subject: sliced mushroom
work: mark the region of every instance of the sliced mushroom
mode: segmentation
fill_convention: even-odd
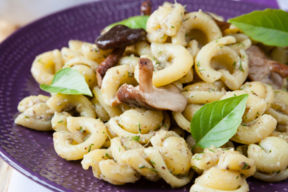
[[[278,88],[282,88],[283,85],[285,81],[285,78],[288,77],[288,66],[280,63],[276,61],[268,59],[264,53],[263,53],[259,47],[255,46],[251,46],[248,50],[247,48],[247,53],[249,60],[249,78],[254,81],[261,81],[272,85],[273,87]]]
[[[269,60],[270,62],[269,61],[271,71],[274,72],[278,73],[282,78],[287,78],[288,76],[288,66],[284,64],[277,62],[278,61]]]
[[[105,76],[107,70],[112,67],[116,65],[119,61],[124,52],[125,48],[117,48],[119,49],[114,49],[112,53],[97,67],[96,73],[97,83],[100,88],[101,86],[103,77]]]
[[[151,13],[152,8],[152,4],[150,0],[147,0],[143,1],[140,8],[141,14],[146,15],[150,15]]]
[[[164,110],[168,110],[180,112],[184,110],[187,103],[186,99],[175,86],[171,86],[163,88],[157,88],[152,85],[153,67],[152,61],[147,58],[141,58],[139,62],[139,86],[135,87],[131,85],[125,84],[120,87],[116,95],[117,95],[118,103],[125,103],[134,106],[156,109]]]
[[[146,38],[146,31],[143,29],[132,29],[123,25],[117,25],[113,27],[108,31],[97,38],[95,44],[101,49],[112,49],[124,47],[134,44],[139,41],[147,39]]]
[[[222,33],[231,26],[231,24],[225,21],[222,21],[217,19],[213,17],[213,19],[216,23],[222,32]]]

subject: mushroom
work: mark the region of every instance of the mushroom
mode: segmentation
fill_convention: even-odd
[[[105,76],[107,70],[112,67],[116,65],[119,61],[124,52],[125,48],[116,48],[118,49],[114,49],[112,53],[102,62],[101,63],[97,68],[96,73],[97,83],[100,88],[101,86],[103,77]]]
[[[142,15],[151,15],[152,4],[150,0],[146,0],[142,2],[140,9]]]
[[[273,60],[270,60],[259,47],[255,46],[251,46],[248,50],[247,48],[247,53],[249,60],[249,78],[254,81],[261,81],[272,85],[273,87],[278,88],[282,88],[283,85],[285,80],[288,76],[288,66],[286,65]]]
[[[139,65],[139,86],[134,87],[133,85],[123,84],[118,90],[116,95],[117,97],[118,103],[125,103],[129,105],[148,108],[164,110],[169,110],[178,112],[182,112],[185,108],[187,103],[186,99],[175,86],[167,86],[162,88],[158,88],[154,87],[152,83],[153,69],[153,65],[151,60],[147,58],[140,58]]]
[[[213,19],[216,23],[222,32],[223,33],[225,33],[223,32],[231,26],[231,24],[225,21],[222,21],[217,19],[213,17],[212,16]]]
[[[107,70],[112,67],[116,65],[119,61],[125,50],[126,46],[132,45],[138,42],[138,41],[145,40],[146,38],[146,31],[143,29],[132,29],[123,25],[116,25],[103,34],[98,37],[95,42],[98,48],[106,50],[107,49],[113,49],[113,52],[98,66],[96,71],[97,83],[100,88],[101,86],[103,77],[105,76]]]
[[[103,34],[98,37],[95,42],[97,46],[101,49],[111,49],[120,48],[135,44],[136,42],[141,41],[146,39],[146,31],[143,29],[132,29],[124,25],[116,25]]]

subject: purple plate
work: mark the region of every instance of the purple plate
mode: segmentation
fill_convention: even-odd
[[[171,189],[168,185],[163,182],[153,183],[142,180],[136,183],[122,186],[114,186],[93,177],[91,170],[85,172],[81,167],[79,161],[75,162],[69,162],[64,160],[57,156],[53,148],[51,132],[37,132],[14,125],[13,120],[17,112],[17,103],[24,97],[28,95],[40,93],[39,87],[33,79],[30,73],[31,64],[36,55],[46,51],[67,46],[69,39],[76,39],[93,42],[103,27],[108,24],[131,16],[139,14],[140,0],[111,0],[91,3],[68,9],[41,19],[21,29],[0,45],[0,156],[12,166],[25,175],[39,183],[55,191],[81,191],[94,192],[98,191],[129,192],[136,191],[141,192],[148,191],[166,192],[171,191],[189,191],[191,184],[183,188],[177,189]],[[178,2],[187,5],[187,10],[191,11],[200,9],[216,13],[227,18],[232,17],[258,9],[266,8],[257,4],[243,3],[234,1],[198,0],[178,0]],[[255,192],[270,191],[281,192],[288,191],[288,181],[275,184],[264,183],[253,179],[249,180],[251,191]],[[153,0],[154,9],[164,2],[161,0]]]

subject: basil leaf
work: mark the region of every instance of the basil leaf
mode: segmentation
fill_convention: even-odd
[[[261,42],[266,45],[277,46],[283,47],[288,46],[288,13],[282,10],[272,9],[266,9],[262,11],[256,11],[227,20],[240,29],[246,34],[254,40]]]
[[[58,93],[76,95],[82,94],[90,96],[92,96],[92,94],[84,78],[81,73],[76,70],[69,68],[66,68],[59,70],[55,75],[51,84],[52,85],[47,85],[41,84],[40,87],[43,90],[52,93]]]
[[[144,15],[142,16],[134,16],[124,20],[114,23],[110,25],[105,28],[105,31],[110,29],[111,28],[116,25],[124,25],[130,28],[135,28],[133,29],[140,28],[146,29],[146,24],[149,17],[149,16]]]
[[[243,95],[237,96],[222,100],[206,104],[198,110],[195,114],[192,119],[191,126],[191,131],[192,137],[197,141],[196,146],[197,145],[203,148],[211,147],[212,146],[219,147],[226,143],[236,132],[238,127],[242,121],[242,117],[244,113],[248,96],[247,93]]]

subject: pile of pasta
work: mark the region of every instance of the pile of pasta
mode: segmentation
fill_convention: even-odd
[[[228,191],[241,192],[250,190],[245,178],[252,176],[267,182],[276,182],[288,179],[288,104],[286,91],[273,89],[270,85],[256,81],[247,81],[248,69],[248,58],[245,50],[253,44],[248,37],[232,26],[225,31],[221,30],[213,18],[216,16],[200,11],[187,13],[181,4],[163,3],[150,17],[147,23],[147,41],[142,41],[126,48],[118,64],[107,71],[102,81],[101,87],[97,86],[96,67],[110,54],[112,50],[101,50],[95,44],[73,40],[69,41],[69,46],[61,49],[46,52],[36,57],[31,69],[32,75],[39,84],[50,84],[56,72],[63,68],[71,68],[80,72],[93,92],[93,96],[56,94],[25,97],[18,105],[19,116],[15,119],[15,123],[35,130],[44,131],[54,130],[53,141],[55,150],[60,157],[67,160],[81,160],[82,167],[86,170],[91,167],[95,177],[116,185],[135,182],[143,177],[151,181],[164,180],[172,187],[181,187],[193,181],[194,175],[199,175],[192,186],[190,192]],[[195,142],[189,132],[193,114],[205,104],[245,93],[249,95],[242,122],[233,138],[223,146],[203,149],[194,146]],[[134,107],[124,104],[112,105],[118,88],[125,83],[137,85],[139,81],[139,61],[141,57],[150,58],[153,63],[153,86],[160,87],[171,85],[175,86],[187,100],[186,108],[182,112]]]

